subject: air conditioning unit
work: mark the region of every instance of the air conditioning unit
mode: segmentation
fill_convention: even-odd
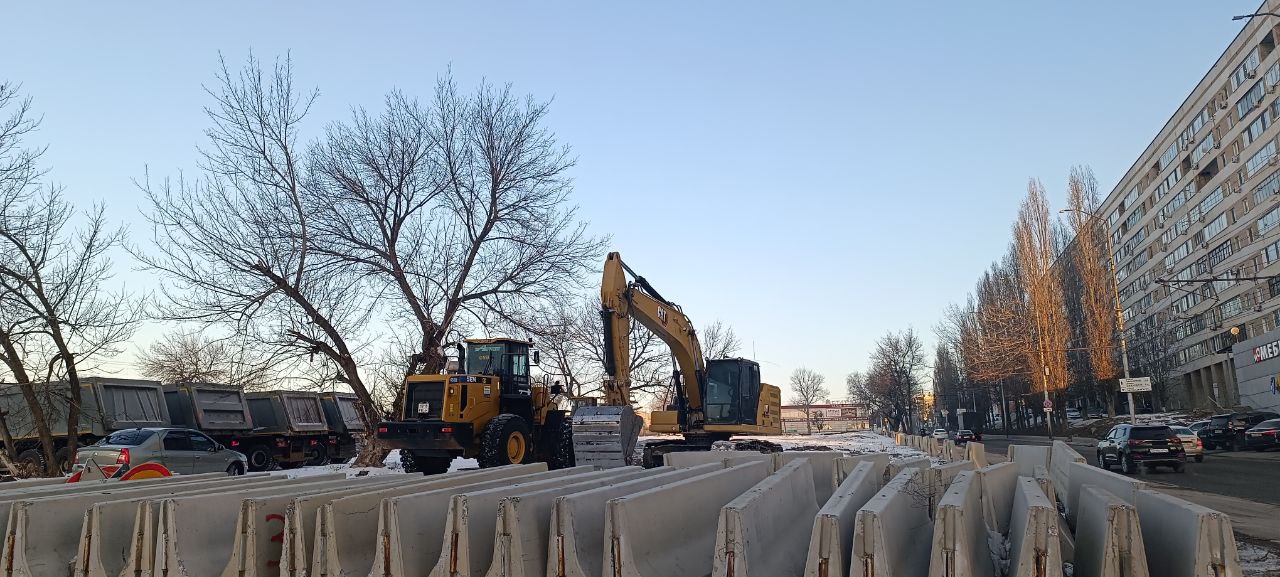
[[[1273,84],[1266,87],[1266,93],[1270,94],[1275,93],[1277,87]]]
[[[1206,216],[1202,214],[1198,219],[1199,224],[1200,223],[1204,223],[1206,220]]]
[[[1161,221],[1156,223],[1156,228],[1161,229],[1163,229],[1165,225],[1164,226],[1164,222]]]
[[[1197,162],[1191,165],[1191,170],[1196,171],[1200,170],[1200,164],[1201,163]]]
[[[1203,249],[1202,250],[1207,248],[1207,242],[1203,242],[1199,244],[1199,249]]]
[[[1238,163],[1239,161],[1239,156],[1237,155],[1233,155],[1230,160],[1230,163]]]
[[[1246,73],[1246,77],[1250,79],[1255,78],[1256,78],[1256,69],[1254,70],[1247,70]]]
[[[1214,149],[1221,149],[1222,143],[1219,141],[1215,141],[1214,145]]]
[[[1255,312],[1260,313],[1262,312],[1263,308],[1261,304],[1257,304],[1256,306],[1255,304],[1254,310]]]
[[[1218,102],[1218,105],[1220,109],[1224,109],[1224,110],[1228,108],[1228,103],[1224,100]]]

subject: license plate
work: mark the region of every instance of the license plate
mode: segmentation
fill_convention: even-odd
[[[1249,436],[1252,437],[1260,437],[1261,435],[1261,433],[1249,433]]]
[[[417,409],[419,413],[428,413],[431,405],[427,402],[419,402]]]
[[[1149,452],[1154,453],[1167,453],[1169,449],[1154,448]]]

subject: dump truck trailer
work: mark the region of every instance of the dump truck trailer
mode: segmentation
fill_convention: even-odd
[[[245,394],[254,427],[251,435],[245,438],[243,452],[248,456],[251,470],[267,470],[274,464],[286,469],[294,468],[306,464],[323,464],[328,458],[328,447],[331,431],[323,409],[320,395],[310,392],[277,390]],[[270,457],[270,462],[263,462],[264,457]],[[256,463],[253,457],[260,457]]]
[[[81,378],[81,416],[77,434],[79,446],[91,445],[116,430],[139,427],[159,427],[171,424],[161,384],[155,381],[94,377]],[[17,384],[0,384],[0,407],[15,445],[19,464],[43,470],[45,464],[35,420]],[[48,419],[55,446],[55,460],[62,471],[68,471],[74,460],[68,441],[66,417],[69,403],[69,384],[64,381],[33,384],[37,397]]]
[[[342,462],[357,456],[359,449],[359,439],[365,434],[365,428],[357,408],[358,399],[355,394],[332,392],[319,394],[322,407],[330,432],[327,441],[327,461]]]

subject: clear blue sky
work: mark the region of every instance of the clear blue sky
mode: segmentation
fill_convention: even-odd
[[[962,299],[982,270],[1003,251],[1028,176],[1043,178],[1058,205],[1069,166],[1089,163],[1108,192],[1241,27],[1229,17],[1257,8],[1257,1],[1092,1],[1071,2],[657,2],[385,3],[372,4],[231,2],[214,4],[21,2],[6,6],[0,78],[21,82],[45,120],[34,141],[47,142],[53,175],[79,203],[105,202],[111,217],[145,233],[138,211],[143,199],[130,182],[149,166],[153,177],[192,168],[205,122],[201,84],[211,82],[219,50],[235,65],[251,50],[266,60],[291,50],[299,82],[322,92],[306,136],[360,104],[376,109],[390,88],[424,96],[449,65],[465,87],[484,77],[554,101],[549,124],[577,152],[576,199],[595,232],[612,235],[614,249],[701,324],[720,318],[732,324],[763,365],[765,379],[785,387],[788,373],[802,364],[825,374],[835,396],[843,396],[843,375],[864,366],[874,340],[888,330],[913,327],[929,336],[947,303]],[[118,277],[141,289],[155,282],[122,259]]]

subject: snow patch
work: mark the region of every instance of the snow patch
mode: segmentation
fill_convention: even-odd
[[[1238,555],[1244,577],[1269,577],[1280,576],[1280,551],[1245,542],[1238,542]]]
[[[349,464],[335,464],[319,466],[311,466],[285,471],[287,478],[298,478],[340,472],[345,473],[347,477],[366,476],[376,476],[396,474],[405,474],[399,450],[392,450],[385,459],[382,467],[354,467]],[[450,465],[449,471],[455,471],[479,468],[478,460],[474,459],[455,458]]]

